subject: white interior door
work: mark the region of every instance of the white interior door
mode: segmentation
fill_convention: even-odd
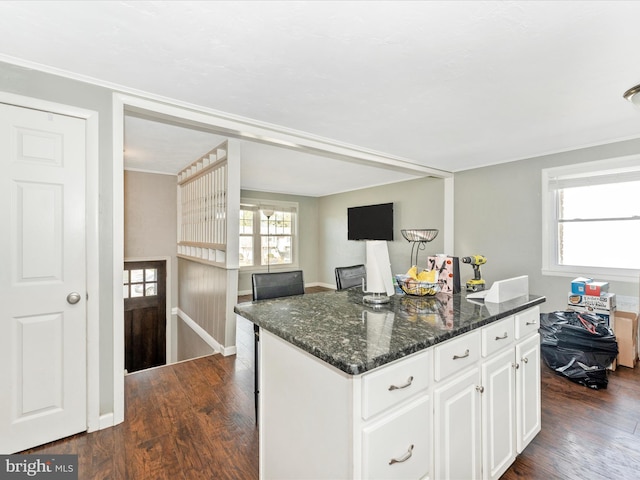
[[[86,430],[87,419],[86,352],[85,155],[85,120],[8,105],[0,105],[0,306],[0,453],[13,453]]]

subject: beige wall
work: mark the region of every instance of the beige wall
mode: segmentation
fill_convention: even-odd
[[[298,224],[297,228],[298,238],[298,268],[302,270],[305,283],[309,284],[318,282],[318,247],[319,243],[318,232],[318,199],[314,197],[279,194],[242,190],[240,198],[246,198],[266,200],[275,200],[298,203]],[[252,270],[240,269],[238,290],[240,294],[251,293],[251,274],[255,271],[266,271],[266,269],[260,270]],[[278,267],[272,267],[270,271],[277,271]]]
[[[171,261],[170,269],[171,275],[170,280],[171,308],[177,307],[177,265],[176,254],[177,222],[176,177],[172,175],[164,175],[131,171],[124,171],[124,259],[142,259],[162,257],[169,257]]]
[[[435,228],[442,232],[419,253],[419,263],[426,265],[426,256],[443,252],[444,204],[444,179],[427,177],[420,179],[402,182],[323,197],[319,198],[319,225],[318,230],[319,252],[319,270],[318,281],[329,286],[335,286],[335,267],[365,263],[365,242],[347,240],[347,211],[348,207],[394,202],[394,241],[387,242],[393,274],[406,272],[411,265],[411,244],[404,239],[401,233],[401,229],[428,228]]]
[[[640,139],[545,156],[461,172],[455,174],[455,252],[457,256],[480,254],[487,256],[487,263],[480,268],[489,285],[496,280],[522,275],[529,275],[530,292],[547,296],[547,302],[542,306],[543,312],[565,309],[571,277],[563,277],[542,275],[542,238],[541,169],[640,153]],[[620,296],[638,297],[638,282],[611,281],[610,290]],[[467,265],[461,265],[462,283],[472,277],[472,268]],[[606,282],[610,279],[597,278]]]

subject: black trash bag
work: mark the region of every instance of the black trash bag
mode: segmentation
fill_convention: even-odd
[[[570,380],[593,389],[606,389],[608,384],[607,373],[607,368],[615,359],[618,353],[618,346],[615,336],[612,331],[601,318],[593,314],[570,311],[548,313],[540,315],[541,353],[546,364],[557,373],[564,376]]]

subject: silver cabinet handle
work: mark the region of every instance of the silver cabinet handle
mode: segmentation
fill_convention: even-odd
[[[463,355],[455,355],[453,356],[453,360],[460,359],[468,357],[470,353],[469,349],[467,349]]]
[[[537,324],[537,321],[533,320],[535,321],[526,322],[525,325],[533,325]]]
[[[504,336],[496,336],[495,338],[496,342],[497,340],[506,339],[508,338],[508,333],[506,332],[502,335]]]
[[[407,381],[404,385],[398,386],[394,385],[390,385],[388,389],[390,391],[402,389],[409,387],[412,383],[414,377],[412,376],[410,376],[407,380]]]
[[[393,458],[389,461],[389,465],[392,465],[398,463],[402,463],[406,461],[410,458],[411,458],[414,446],[412,443],[408,449],[407,453],[406,453],[401,457],[397,459]]]
[[[70,304],[76,304],[80,301],[81,297],[81,295],[80,294],[76,292],[71,292],[66,298],[67,302]]]
[[[476,385],[476,389],[479,393],[483,393],[484,391],[484,387],[480,385],[478,385],[477,387]]]
[[[526,364],[527,362],[528,364],[528,358],[526,357],[524,357],[520,360]]]
[[[512,364],[516,370],[520,368],[520,365],[517,363],[513,363],[515,364]]]

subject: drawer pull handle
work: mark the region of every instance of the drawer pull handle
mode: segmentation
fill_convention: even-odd
[[[537,323],[537,321],[535,320],[531,321],[529,321],[525,322],[525,325],[536,325]]]
[[[398,463],[402,463],[406,461],[410,458],[411,458],[414,446],[412,443],[409,448],[407,452],[401,457],[397,459],[393,458],[389,461],[389,465],[392,465]]]
[[[398,386],[394,385],[390,385],[388,389],[390,391],[402,389],[409,387],[412,383],[414,377],[412,376],[411,376],[407,379],[407,383],[403,384],[405,385]]]
[[[455,355],[453,356],[453,360],[460,359],[468,357],[470,353],[469,349],[467,349],[463,355]]]
[[[497,340],[506,339],[508,338],[508,333],[506,332],[502,335],[504,336],[496,336],[495,338],[496,342]]]

